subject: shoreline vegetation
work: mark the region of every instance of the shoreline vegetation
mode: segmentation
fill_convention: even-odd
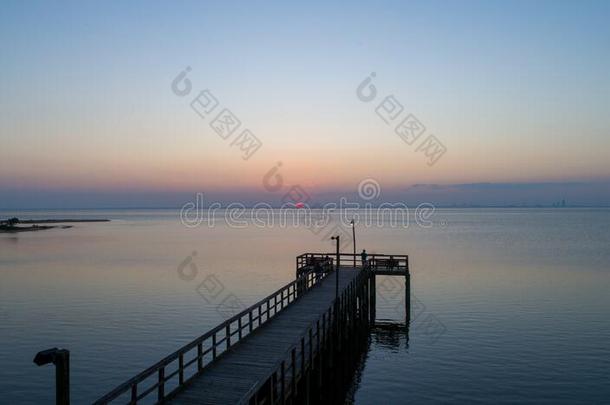
[[[52,224],[75,223],[85,223],[108,222],[111,220],[107,219],[53,219],[31,220],[20,220],[17,218],[11,218],[4,221],[0,221],[0,233],[9,233],[28,232],[60,228],[58,229],[68,229],[74,227],[71,225],[39,225],[42,224]],[[30,225],[28,226],[18,226],[18,224]]]

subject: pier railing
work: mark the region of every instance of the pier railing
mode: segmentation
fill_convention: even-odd
[[[333,258],[328,255],[305,253],[307,254],[302,254],[296,257],[296,277],[298,278],[302,275],[310,271],[327,272],[331,271],[333,268]]]
[[[390,274],[388,273],[408,273],[409,266],[408,259],[408,255],[398,255],[376,254],[367,254],[367,261],[366,266],[370,268],[373,272]],[[297,275],[300,269],[306,270],[312,268],[310,267],[317,262],[326,263],[329,259],[331,267],[336,257],[336,253],[306,253],[296,257]],[[339,253],[340,266],[350,266],[359,267],[363,265],[361,255],[349,253]]]
[[[313,271],[305,272],[295,280],[263,299],[212,329],[117,387],[96,401],[96,405],[106,404],[120,399],[123,403],[136,404],[144,400],[148,402],[161,402],[168,398],[196,376],[239,341],[270,320],[279,312],[297,299],[300,295],[319,283],[329,273],[317,274]]]

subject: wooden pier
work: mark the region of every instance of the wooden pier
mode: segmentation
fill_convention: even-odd
[[[334,402],[331,391],[341,382],[349,379],[375,317],[375,275],[404,276],[406,285],[406,317],[409,318],[409,269],[407,255],[370,255],[364,266],[358,255],[346,254],[307,253],[297,257],[295,280],[176,351],[100,398],[95,404],[122,403],[219,404],[257,404]],[[339,288],[336,298],[336,282]]]

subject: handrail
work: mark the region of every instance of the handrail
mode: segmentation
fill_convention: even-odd
[[[372,253],[367,255],[367,264],[374,270],[382,268],[389,271],[406,272],[409,270],[408,255],[397,255]],[[306,268],[306,264],[308,260],[312,260],[325,258],[336,259],[336,253],[305,253],[297,256],[297,274],[301,268],[302,269]],[[339,258],[342,266],[351,266],[349,265],[363,266],[361,254],[345,253],[340,253]]]
[[[296,278],[300,277],[301,275],[310,271],[323,272],[327,272],[332,270],[334,260],[327,255],[322,257],[320,256],[313,256],[306,254],[304,255],[297,256],[296,261]]]
[[[327,256],[332,259],[336,257],[336,253],[325,253],[313,252],[311,253],[305,253],[298,256],[297,255],[297,259],[301,258],[310,257],[325,257]],[[375,257],[380,258],[391,258],[391,257],[404,259],[409,256],[407,255],[389,254],[367,253],[367,257],[370,259]],[[340,257],[348,257],[352,258],[355,256],[357,259],[361,257],[361,254],[357,253],[358,254],[348,253],[339,253]]]
[[[106,404],[131,391],[130,405],[135,403],[157,390],[157,400],[161,401],[169,397],[236,343],[267,322],[280,311],[293,302],[306,291],[318,284],[328,273],[318,274],[311,271],[304,274],[253,305],[228,319],[212,329],[164,358],[120,385],[93,403],[97,405]],[[153,376],[156,372],[158,376],[157,382],[149,387],[138,393],[138,385]],[[178,386],[166,394],[165,389],[166,383],[177,376],[179,377]],[[177,369],[169,375],[165,376],[165,368],[177,359],[179,363]],[[185,369],[197,362],[197,370],[190,377],[185,379]],[[186,353],[190,351],[197,347],[196,357],[190,360],[185,365],[184,358]],[[211,353],[211,360],[204,365],[204,357]],[[211,338],[212,342],[205,344]],[[242,319],[247,316],[246,320]]]

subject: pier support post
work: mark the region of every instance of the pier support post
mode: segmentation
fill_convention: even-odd
[[[367,329],[370,325],[370,288],[369,281],[368,279],[365,283],[364,299],[365,301],[365,310],[364,314],[365,320],[367,324]]]
[[[369,311],[370,319],[370,324],[373,325],[375,324],[376,314],[376,277],[374,273],[371,273],[370,280],[370,313]]]
[[[408,271],[407,272],[405,276],[405,305],[406,323],[410,323],[411,302],[410,295],[411,297],[410,290],[410,275]]]

